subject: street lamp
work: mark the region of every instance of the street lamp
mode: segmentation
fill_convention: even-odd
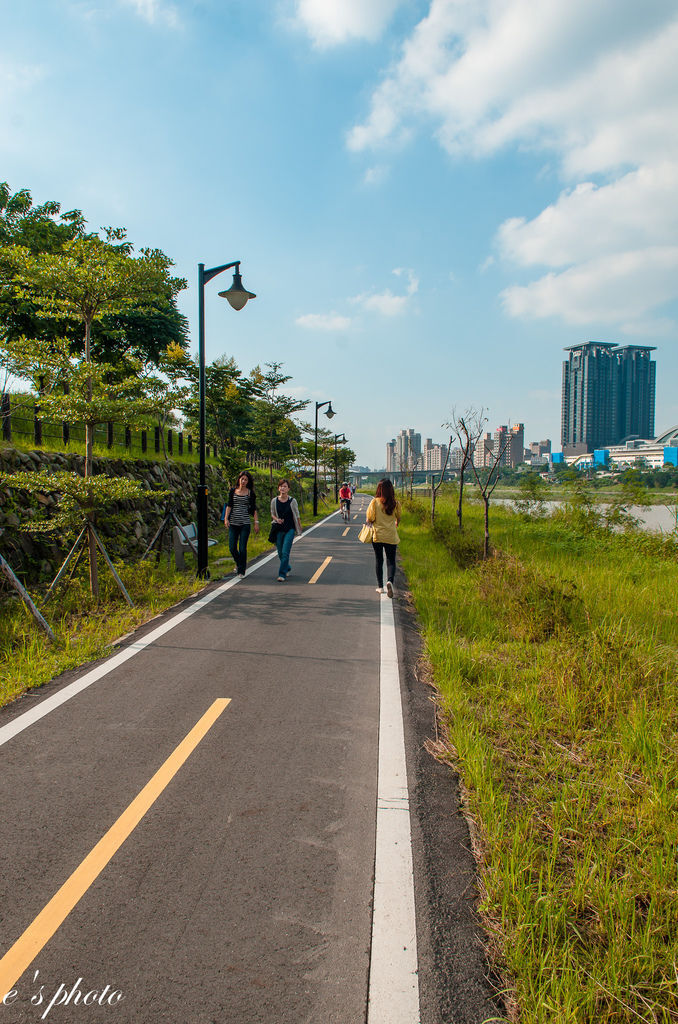
[[[243,287],[240,272],[240,261],[235,261],[227,264],[205,270],[204,264],[198,264],[199,337],[199,481],[197,494],[197,571],[200,578],[208,578],[208,511],[205,458],[206,442],[205,393],[205,330],[204,293],[205,285],[214,277],[226,270],[235,268],[231,288],[217,294],[227,299],[232,308],[237,311],[243,309],[248,300],[257,297]]]
[[[335,435],[334,440],[334,449],[335,485],[335,504],[338,500],[338,486],[337,463],[337,446],[338,442],[345,443],[347,440],[344,433],[340,435]]]
[[[316,402],[315,405],[314,464],[313,506],[313,515],[317,516],[317,474],[318,452],[318,413],[319,409],[326,405],[329,406],[324,415],[329,419],[333,418],[336,414],[332,409],[331,400],[320,403]]]

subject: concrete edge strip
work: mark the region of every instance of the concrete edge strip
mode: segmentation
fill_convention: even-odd
[[[416,1024],[420,1020],[415,905],[409,806],[403,720],[393,606],[392,599],[382,596],[380,623],[380,698],[375,870],[368,1009],[368,1024]]]
[[[1,746],[94,683],[155,642],[168,632],[240,582],[238,577],[228,580],[213,591],[196,600],[191,606],[180,612],[142,638],[133,642],[125,648],[56,693],[40,702],[41,703],[0,728],[0,746]],[[339,512],[334,512],[305,531],[302,536],[294,539],[296,544]],[[254,572],[277,556],[277,550],[259,559],[251,568],[249,572]]]

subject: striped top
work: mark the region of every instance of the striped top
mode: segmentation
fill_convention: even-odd
[[[250,520],[249,507],[249,494],[241,495],[234,493],[232,510],[229,517],[229,524],[234,526],[248,524]]]

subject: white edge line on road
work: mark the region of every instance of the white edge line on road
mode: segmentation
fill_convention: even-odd
[[[83,676],[51,696],[46,698],[35,707],[0,728],[0,747],[17,735],[112,671],[156,641],[172,629],[240,582],[238,577],[232,578],[201,598],[142,638],[132,643]],[[278,556],[275,550],[253,564],[250,574]],[[301,537],[295,538],[295,543],[303,539],[338,512],[334,512],[324,519],[305,530]]]
[[[416,927],[410,821],[403,720],[393,606],[391,599],[382,596],[380,623],[380,696],[375,871],[368,1010],[368,1024],[418,1024],[420,1019]]]

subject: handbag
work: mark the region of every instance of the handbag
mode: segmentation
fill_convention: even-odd
[[[366,522],[362,527],[357,538],[363,543],[371,543],[374,539],[374,525],[370,523]]]
[[[281,530],[281,525],[275,522],[272,522],[268,537],[268,543],[275,544],[277,540],[277,537]]]

